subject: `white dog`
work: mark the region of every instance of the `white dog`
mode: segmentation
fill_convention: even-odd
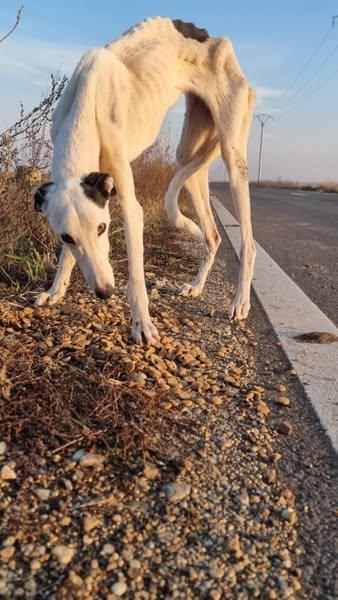
[[[185,229],[205,241],[205,254],[194,282],[183,286],[181,294],[195,296],[201,294],[220,241],[209,203],[208,165],[221,153],[226,165],[242,236],[241,262],[238,291],[230,309],[230,318],[245,319],[250,307],[250,290],[255,254],[251,225],[246,152],[255,95],[242,74],[230,41],[225,38],[211,38],[206,31],[178,20],[152,18],[141,23],[104,48],[91,50],[79,62],[54,113],[51,134],[54,146],[51,174],[52,182],[41,186],[35,193],[35,208],[47,214],[52,229],[64,242],[55,279],[51,288],[37,297],[36,304],[55,303],[64,296],[76,260],[88,284],[100,298],[108,298],[113,292],[114,278],[108,255],[109,198],[116,193],[122,208],[129,263],[128,295],[132,314],[132,334],[136,343],[151,343],[158,335],[149,315],[143,263],[143,216],[141,207],[136,198],[130,162],[154,142],[166,113],[183,93],[186,97],[185,121],[177,155],[179,169],[170,184],[165,200],[168,215],[177,227]],[[180,212],[177,201],[179,192],[183,185],[187,187],[200,224],[200,228]]]

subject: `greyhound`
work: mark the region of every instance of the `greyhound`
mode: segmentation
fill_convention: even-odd
[[[79,266],[86,281],[99,298],[106,299],[111,296],[114,286],[114,275],[109,259],[109,199],[117,196],[122,208],[129,267],[128,297],[132,315],[132,336],[136,343],[156,343],[158,333],[150,318],[143,263],[143,211],[136,197],[130,163],[155,141],[166,113],[183,93],[186,98],[186,111],[183,129],[177,152],[178,169],[169,186],[165,199],[167,214],[174,224],[204,241],[204,255],[198,272],[192,284],[183,284],[181,295],[197,297],[201,294],[220,241],[209,201],[208,166],[220,153],[226,165],[242,238],[241,259],[238,290],[229,310],[229,318],[246,319],[250,308],[250,288],[253,272],[255,253],[251,222],[247,162],[247,143],[255,98],[255,94],[242,74],[231,43],[227,38],[214,38],[191,23],[156,17],[141,22],[104,48],[91,50],[83,56],[76,68],[53,114],[51,136],[54,146],[51,170],[52,181],[40,186],[35,192],[35,209],[46,214],[53,232],[64,242],[54,282],[49,290],[38,295],[36,305],[55,304],[65,295],[75,261]],[[199,221],[199,227],[179,211],[178,193],[185,184]]]

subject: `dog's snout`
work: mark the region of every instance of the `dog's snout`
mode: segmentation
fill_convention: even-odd
[[[109,299],[112,294],[114,289],[112,285],[109,285],[103,288],[96,288],[95,291],[96,296],[100,298],[101,299]]]

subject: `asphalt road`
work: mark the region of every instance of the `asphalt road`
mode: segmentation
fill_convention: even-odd
[[[255,239],[323,312],[338,326],[338,194],[330,194],[298,191],[285,189],[259,188],[252,187],[251,193],[252,219]],[[212,191],[235,216],[229,189],[222,184],[215,183],[210,185]]]

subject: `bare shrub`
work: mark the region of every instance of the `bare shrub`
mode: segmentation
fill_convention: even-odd
[[[1,239],[0,262],[0,290],[7,294],[9,289],[18,289],[29,283],[43,282],[56,262],[56,241],[45,220],[36,216],[33,209],[33,187],[48,177],[51,153],[51,143],[49,137],[49,128],[52,112],[65,87],[67,78],[58,73],[51,76],[51,85],[37,106],[26,113],[21,103],[20,117],[15,123],[0,135],[0,172],[1,216],[0,233]]]
[[[60,244],[53,234],[45,217],[36,213],[33,208],[33,188],[41,182],[50,178],[49,170],[52,147],[49,137],[49,128],[53,109],[65,86],[66,78],[58,74],[51,77],[51,86],[38,105],[26,114],[22,106],[19,120],[0,135],[0,174],[1,212],[0,235],[2,240],[0,254],[0,295],[34,286],[46,285],[56,267]],[[154,226],[159,227],[161,222],[167,226],[167,222],[164,218],[163,199],[170,180],[176,170],[170,154],[169,144],[165,144],[163,140],[157,142],[140,156],[132,165],[134,174],[137,196],[144,208],[146,236],[150,234]],[[116,260],[126,261],[121,215],[116,202],[112,200],[111,211],[112,216],[111,241],[112,254]]]

